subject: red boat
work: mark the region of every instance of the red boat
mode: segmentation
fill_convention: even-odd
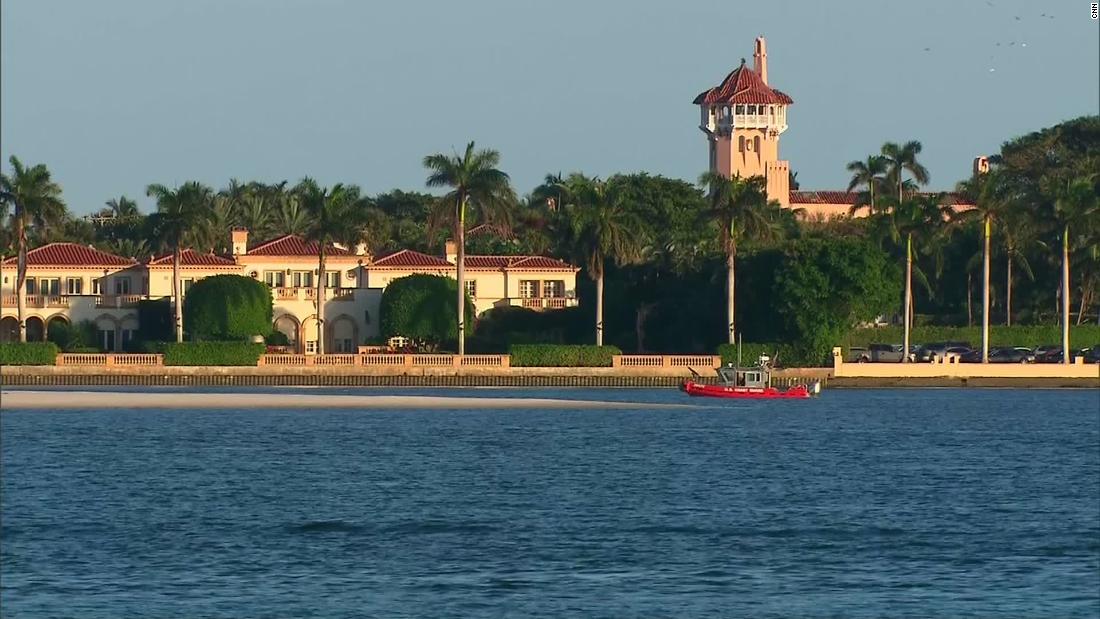
[[[815,382],[812,386],[796,385],[782,391],[770,385],[770,374],[769,357],[761,356],[759,366],[744,368],[729,366],[715,369],[720,381],[716,384],[699,383],[700,375],[689,367],[694,377],[682,383],[680,389],[690,396],[749,399],[806,399],[820,392],[820,383]]]

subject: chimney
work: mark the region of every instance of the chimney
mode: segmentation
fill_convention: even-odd
[[[754,62],[754,70],[761,78],[764,84],[768,84],[766,44],[763,34],[755,39]]]
[[[445,243],[445,254],[446,260],[454,264],[457,264],[457,244],[452,240],[447,240]]]
[[[990,168],[988,158],[985,156],[979,156],[974,159],[973,166],[973,172],[975,176],[978,176],[989,172]]]
[[[248,231],[247,228],[239,227],[234,227],[231,232],[232,256],[239,256],[247,254]]]

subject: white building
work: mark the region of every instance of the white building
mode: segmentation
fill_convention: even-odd
[[[27,287],[25,310],[28,341],[44,341],[51,322],[94,322],[101,348],[121,351],[135,336],[138,328],[137,301],[171,297],[172,255],[160,256],[142,263],[75,243],[53,243],[28,251]],[[292,234],[250,246],[247,230],[232,230],[232,255],[223,256],[186,250],[181,254],[181,279],[184,296],[195,280],[226,273],[248,276],[269,284],[273,298],[273,329],[286,334],[294,350],[309,354],[317,350],[317,320],[316,279],[318,272],[317,245]],[[322,306],[327,352],[353,352],[369,338],[379,335],[379,308],[382,292],[389,282],[411,274],[426,273],[455,277],[456,251],[449,241],[444,256],[433,256],[405,249],[373,260],[362,245],[352,249],[333,244],[326,250],[326,294]],[[541,256],[466,256],[465,284],[479,314],[495,307],[518,306],[541,310],[576,306],[576,267],[555,259]],[[15,289],[17,257],[9,257],[0,264],[0,340],[11,341],[19,338]]]

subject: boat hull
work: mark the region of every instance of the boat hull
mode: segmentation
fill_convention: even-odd
[[[722,385],[714,385],[702,384],[688,379],[681,386],[681,390],[693,397],[710,397],[740,399],[806,399],[811,397],[810,389],[802,385],[796,385],[784,391],[779,390],[773,387],[737,387]]]

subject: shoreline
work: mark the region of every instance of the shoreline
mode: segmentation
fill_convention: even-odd
[[[135,398],[131,392],[2,390],[0,395],[4,409],[143,409],[253,409],[257,408],[272,409],[447,409],[620,409],[644,406],[650,408],[698,408],[693,404],[669,404],[540,398],[504,398],[396,395],[271,394],[263,393],[172,393],[170,403],[151,398]]]

